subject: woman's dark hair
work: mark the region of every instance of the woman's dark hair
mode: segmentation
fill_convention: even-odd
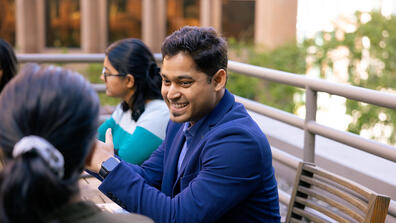
[[[228,57],[227,54],[227,45],[225,40],[218,35],[214,29],[210,27],[201,27],[185,26],[167,37],[164,41],[161,48],[163,59],[166,57],[172,57],[181,52],[191,56],[196,65],[196,69],[204,73],[209,77],[211,77],[220,69],[227,70]]]
[[[35,64],[28,64],[4,89],[0,97],[0,143],[5,161],[5,166],[0,175],[0,222],[43,222],[46,217],[56,209],[68,203],[72,197],[78,193],[78,182],[79,176],[84,169],[85,161],[93,144],[98,124],[99,100],[96,93],[88,82],[79,74],[57,67],[41,67]],[[46,140],[56,148],[64,157],[64,177],[59,177],[50,169],[45,161],[35,149],[26,152],[13,158],[12,155],[15,144],[20,141],[23,137],[32,135],[41,137]]]
[[[17,69],[17,59],[13,50],[13,49],[9,43],[2,39],[0,39],[0,68],[3,72],[3,73],[0,79],[0,92],[1,92],[5,85],[16,75]]]
[[[122,107],[124,111],[131,109],[132,117],[133,120],[137,121],[141,114],[144,112],[146,100],[155,99],[162,99],[161,92],[161,81],[160,70],[156,63],[153,55],[146,45],[140,40],[132,38],[117,41],[112,44],[106,49],[105,53],[111,64],[119,73],[130,74],[134,77],[134,89],[135,91],[133,95],[129,100],[122,103]]]

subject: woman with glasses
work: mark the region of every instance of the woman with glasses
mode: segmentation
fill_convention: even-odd
[[[80,75],[58,67],[40,67],[34,64],[29,64],[5,87],[0,97],[0,151],[4,156],[4,167],[0,173],[0,222],[5,223],[30,222],[49,222],[76,223],[111,222],[127,223],[138,222],[153,222],[146,217],[134,214],[112,214],[102,211],[92,202],[80,199],[78,181],[86,162],[90,161],[94,144],[98,121],[99,101],[96,93],[88,82]]]
[[[7,83],[16,75],[17,69],[17,60],[14,52],[12,47],[11,47],[9,43],[2,39],[0,39],[0,94],[6,83]]]
[[[114,145],[114,151],[121,159],[134,164],[140,164],[148,158],[151,154],[162,142],[165,136],[165,131],[169,118],[169,112],[167,107],[161,96],[161,81],[160,70],[156,63],[153,55],[145,44],[141,40],[130,38],[117,41],[112,44],[106,49],[105,54],[104,66],[101,78],[106,82],[106,95],[113,97],[120,98],[123,102],[117,106],[111,117],[102,124],[99,129],[99,140],[104,142],[107,137],[112,137]]]

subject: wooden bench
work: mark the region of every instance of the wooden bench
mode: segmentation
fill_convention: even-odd
[[[390,200],[387,196],[381,195],[363,186],[335,174],[322,169],[310,163],[301,162],[298,167],[293,190],[290,201],[285,223],[319,222],[317,223],[334,222],[361,222],[380,223],[384,222],[387,214]]]
[[[114,203],[114,202],[101,192],[98,188],[101,183],[99,180],[92,176],[86,173],[83,173],[80,177],[79,183],[80,191],[80,195],[83,200],[89,200],[97,204],[108,203]]]

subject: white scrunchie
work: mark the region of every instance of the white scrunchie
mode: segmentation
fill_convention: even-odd
[[[13,150],[12,154],[14,158],[20,155],[35,149],[41,157],[47,162],[49,166],[57,175],[61,179],[64,174],[64,157],[53,145],[43,138],[38,136],[30,135],[32,136],[26,136],[16,143]]]

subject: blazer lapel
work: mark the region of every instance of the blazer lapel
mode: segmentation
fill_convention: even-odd
[[[169,152],[166,159],[167,159],[164,166],[164,172],[163,170],[164,175],[162,185],[162,190],[165,194],[170,195],[172,194],[172,189],[174,185],[177,173],[177,165],[180,153],[184,143],[185,139],[185,137],[183,131],[183,125],[182,124],[178,131],[173,142],[170,147]]]
[[[186,167],[191,160],[195,156],[197,148],[206,134],[210,131],[211,127],[215,126],[219,120],[223,117],[226,112],[230,110],[235,101],[234,96],[225,88],[225,93],[223,97],[213,111],[209,115],[205,117],[201,125],[196,133],[193,138],[192,142],[188,145],[188,149],[179,172],[176,182],[178,181],[179,177],[183,174]]]
[[[222,118],[227,111],[229,111],[235,102],[234,96],[226,89],[223,97],[213,111],[209,115],[205,117],[201,125],[188,146],[188,148],[180,169],[181,170],[177,173],[177,177],[174,183],[172,193],[178,193],[182,188],[177,187],[180,179],[184,174],[186,170],[190,168],[189,165],[198,165],[197,160],[198,160],[200,144],[205,135],[209,132],[212,127],[216,125],[218,121]],[[184,141],[184,140],[180,143],[178,152],[175,156],[176,160],[175,161],[175,165],[174,169],[176,173],[178,168],[176,168],[179,157]],[[183,132],[180,133],[184,136]]]
[[[187,165],[188,165],[193,158],[194,156],[195,158],[198,148],[199,150],[199,145],[201,141],[204,136],[208,131],[209,130],[207,125],[202,125],[198,131],[197,131],[189,145],[185,156],[183,161],[179,172],[177,178],[176,183],[182,175],[183,175]]]

